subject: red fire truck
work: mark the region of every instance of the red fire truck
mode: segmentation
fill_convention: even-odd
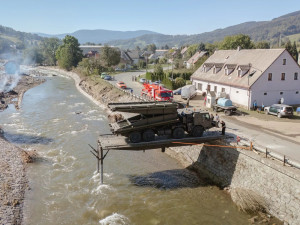
[[[146,97],[152,100],[159,101],[172,101],[173,99],[173,94],[172,90],[167,89],[163,87],[159,84],[154,84],[144,83],[143,85],[144,87],[141,94],[142,94],[143,97]]]

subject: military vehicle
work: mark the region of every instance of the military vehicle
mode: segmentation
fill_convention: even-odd
[[[215,125],[207,111],[195,111],[188,109],[179,109],[181,104],[174,102],[129,102],[127,103],[109,103],[108,106],[112,111],[118,111],[122,112],[137,113],[132,116],[120,121],[110,124],[111,128],[113,134],[126,136],[133,143],[154,141],[156,136],[165,136],[180,139],[185,137],[186,133],[194,137],[201,137],[204,131],[214,126]]]

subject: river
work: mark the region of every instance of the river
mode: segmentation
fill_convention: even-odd
[[[240,212],[232,202],[229,195],[215,187],[207,184],[194,173],[185,169],[175,161],[162,152],[154,150],[143,152],[119,151],[109,152],[104,162],[104,184],[100,185],[100,178],[96,171],[96,161],[89,151],[88,143],[95,146],[99,134],[109,133],[109,127],[105,111],[94,104],[78,92],[72,79],[63,77],[49,77],[46,82],[26,92],[23,101],[21,110],[16,111],[12,105],[5,111],[0,113],[0,123],[5,131],[5,137],[11,142],[25,149],[37,150],[39,156],[38,160],[28,166],[29,189],[26,194],[26,198],[24,210],[24,223],[37,225],[58,224],[131,224],[139,225],[156,224],[172,225],[193,224],[218,225],[229,224],[248,224],[250,215]]]

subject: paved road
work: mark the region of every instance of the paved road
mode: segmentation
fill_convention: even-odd
[[[286,156],[291,159],[296,160],[300,162],[300,141],[294,141],[289,139],[283,135],[279,135],[278,132],[265,129],[262,128],[253,124],[246,123],[238,120],[233,117],[222,116],[227,126],[226,132],[246,138],[261,146],[267,147],[269,149]],[[128,88],[132,88],[134,94],[139,95],[141,94],[142,86],[139,82],[132,81],[132,76],[138,76],[145,73],[145,71],[138,72],[128,72],[119,74],[115,76],[115,81],[110,82],[114,84],[119,80],[123,81],[127,84]],[[189,103],[193,105],[193,100]],[[292,121],[290,126],[293,126]],[[295,125],[299,125],[298,123]]]

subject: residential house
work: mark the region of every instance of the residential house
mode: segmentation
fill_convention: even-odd
[[[133,64],[138,64],[138,61],[141,60],[146,60],[141,56],[140,51],[136,50],[127,50],[127,53],[129,57],[133,60]]]
[[[242,50],[238,48],[237,50],[218,50],[204,62],[202,66],[190,77],[198,92],[203,92],[214,91],[217,95],[223,92],[234,103],[249,109],[251,108],[256,100],[258,106],[263,105],[267,106],[278,102],[283,98],[285,104],[300,104],[300,67],[286,49],[256,49]]]
[[[129,55],[127,51],[121,50],[120,61],[120,63],[123,63],[127,65],[132,65],[134,61],[133,60]]]
[[[197,51],[186,63],[186,68],[188,69],[193,68],[196,62],[205,55],[208,53],[205,51]]]
[[[180,54],[181,52],[182,58],[185,58],[188,48],[189,47],[185,47],[181,50]]]
[[[99,58],[100,54],[99,56],[99,52],[95,51],[89,51],[88,53],[84,55],[85,57],[90,58]]]

